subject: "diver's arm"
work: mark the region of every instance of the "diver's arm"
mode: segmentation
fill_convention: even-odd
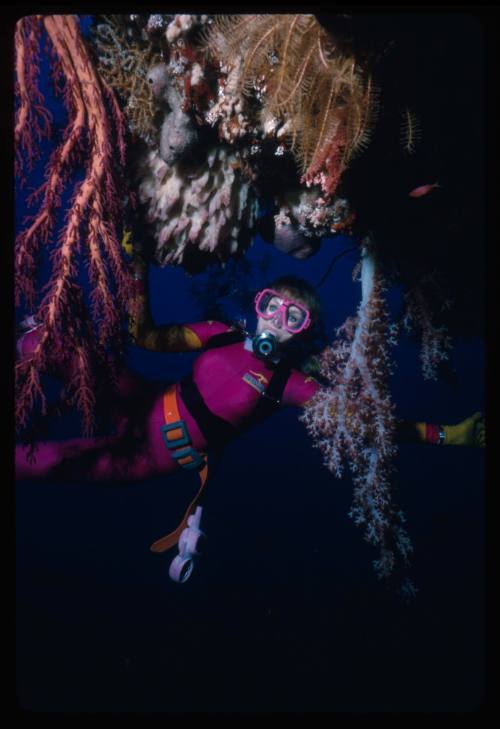
[[[485,424],[483,416],[479,411],[455,425],[441,425],[422,422],[413,422],[401,420],[397,423],[396,440],[401,443],[425,443],[435,445],[451,445],[481,447],[485,447]]]
[[[481,412],[477,412],[455,425],[435,424],[397,419],[395,437],[396,443],[419,443],[435,445],[450,445],[480,447],[485,448],[485,420]],[[320,383],[310,376],[296,376],[290,379],[285,390],[284,403],[306,407],[311,398],[321,389]],[[344,414],[345,423],[348,430],[357,431],[357,420],[349,406]],[[375,439],[375,428],[366,423],[365,436],[369,442]],[[336,414],[332,409],[331,418],[336,419]],[[294,391],[291,392],[290,384],[294,384]]]
[[[184,352],[196,350],[202,348],[202,342],[195,332],[186,326],[177,324],[161,325],[155,325],[151,315],[147,285],[147,265],[140,257],[135,255],[131,264],[134,280],[134,287],[129,306],[129,333],[135,345],[145,349],[164,352]]]

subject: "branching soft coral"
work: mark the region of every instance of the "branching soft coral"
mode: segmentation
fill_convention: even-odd
[[[397,552],[406,564],[413,547],[403,526],[404,516],[393,501],[394,481],[393,459],[396,452],[394,406],[391,401],[388,378],[391,368],[389,349],[394,340],[383,296],[383,281],[377,268],[370,240],[364,240],[361,269],[362,297],[356,318],[349,318],[340,329],[338,339],[321,354],[321,372],[330,384],[314,395],[304,409],[301,419],[323,456],[325,465],[338,477],[342,476],[345,461],[349,465],[354,485],[354,496],[350,514],[356,525],[363,525],[365,539],[380,550],[378,559],[373,562],[378,577],[389,577],[394,570]]]
[[[150,82],[148,78],[148,70],[162,59],[151,44],[132,37],[128,36],[124,16],[105,15],[93,32],[93,40],[97,53],[99,74],[119,96],[122,101],[130,130],[149,143],[158,135],[154,124],[155,106]]]

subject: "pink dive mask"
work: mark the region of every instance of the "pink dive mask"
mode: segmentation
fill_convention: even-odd
[[[268,320],[279,321],[281,327],[285,329],[288,333],[296,334],[304,330],[310,325],[311,319],[309,310],[302,304],[296,301],[284,298],[282,294],[267,288],[257,294],[255,301],[255,307],[257,315],[264,320]]]

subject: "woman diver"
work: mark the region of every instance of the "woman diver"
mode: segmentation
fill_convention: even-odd
[[[147,265],[139,255],[132,260],[135,290],[131,300],[129,331],[134,344],[144,349],[167,352],[203,351],[195,362],[191,374],[161,392],[147,387],[143,381],[129,374],[123,376],[118,385],[118,395],[113,404],[116,427],[115,435],[97,438],[81,438],[38,443],[35,459],[29,457],[29,447],[16,445],[16,478],[43,478],[73,480],[141,480],[174,472],[181,468],[200,473],[200,488],[177,529],[153,544],[151,550],[161,552],[181,543],[183,535],[199,536],[199,501],[208,473],[208,452],[219,449],[244,430],[264,419],[280,406],[304,406],[321,385],[308,371],[314,339],[321,322],[320,301],[314,289],[302,279],[292,276],[281,277],[256,294],[257,327],[253,336],[242,328],[213,321],[155,326],[151,317],[146,286]],[[452,445],[484,446],[484,422],[479,412],[457,425],[446,426],[398,421],[397,440]],[[20,358],[30,357],[41,335],[40,327],[34,327],[19,339],[17,349]],[[178,581],[186,580],[190,571],[182,571],[189,560],[181,559],[171,576]]]

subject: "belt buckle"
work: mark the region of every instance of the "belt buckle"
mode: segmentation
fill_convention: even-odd
[[[169,449],[181,447],[187,445],[191,442],[186,426],[183,420],[179,420],[172,423],[164,425],[160,428],[165,445]],[[176,439],[167,439],[167,433],[175,429],[179,429],[182,431],[182,435]]]
[[[181,467],[187,470],[199,470],[205,465],[205,461],[203,457],[195,450],[190,446],[177,451],[172,452],[172,457],[177,461],[180,459],[187,457],[191,457],[192,461],[183,464],[179,463]]]
[[[187,463],[178,463],[183,468],[189,470],[199,470],[206,465],[205,459],[195,450],[191,447],[191,440],[187,430],[186,424],[183,420],[179,420],[172,423],[164,425],[160,428],[165,445],[171,452],[172,457],[177,461],[183,458],[190,457],[192,460]],[[167,433],[180,428],[182,434],[179,438],[171,439],[167,438]]]

